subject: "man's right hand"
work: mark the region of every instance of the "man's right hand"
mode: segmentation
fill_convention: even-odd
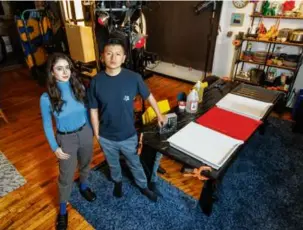
[[[56,155],[58,159],[66,160],[70,158],[70,155],[66,153],[65,154],[61,148],[57,148],[56,152],[55,150],[55,155]]]

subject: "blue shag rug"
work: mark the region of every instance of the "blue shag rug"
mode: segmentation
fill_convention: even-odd
[[[241,229],[254,230],[290,230],[303,228],[303,135],[291,133],[291,122],[270,118],[270,124],[267,128],[265,135],[255,134],[241,151],[237,159],[226,173],[218,189],[219,200],[214,205],[213,212],[210,217],[203,215],[197,201],[163,180],[159,180],[160,188],[164,196],[156,203],[152,203],[140,193],[138,189],[125,178],[123,185],[124,196],[119,199],[112,196],[113,183],[109,181],[100,171],[92,171],[90,177],[91,186],[97,194],[97,200],[93,203],[86,202],[78,192],[78,185],[74,184],[71,201],[72,206],[79,211],[92,226],[99,230],[164,230],[168,229],[197,230],[225,229],[236,230]]]

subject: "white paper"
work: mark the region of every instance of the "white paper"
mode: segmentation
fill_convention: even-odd
[[[233,138],[215,131],[196,123],[190,121],[190,123],[173,135],[168,140],[171,146],[195,158],[216,169],[219,169],[239,146],[244,142]]]
[[[218,107],[235,113],[252,118],[252,119],[259,120],[263,118],[266,113],[273,104],[272,103],[268,103],[237,95],[228,93],[225,97],[224,97],[216,104],[217,106]]]

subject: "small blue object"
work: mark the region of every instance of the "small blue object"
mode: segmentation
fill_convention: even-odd
[[[180,92],[177,96],[177,101],[186,101],[186,99],[187,97],[185,92]]]
[[[66,210],[66,205],[67,207],[66,203],[60,203],[60,215],[65,215],[67,211]]]
[[[87,185],[86,183],[81,183],[80,186],[80,190],[84,191],[85,190],[86,190],[88,186]]]

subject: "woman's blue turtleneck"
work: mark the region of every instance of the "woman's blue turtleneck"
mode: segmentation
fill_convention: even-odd
[[[52,122],[52,115],[54,116],[57,130],[63,132],[67,131],[72,131],[76,130],[88,122],[87,110],[82,102],[77,101],[74,95],[69,81],[65,82],[57,82],[58,87],[61,91],[61,97],[64,102],[62,109],[60,113],[53,111],[50,101],[49,95],[47,93],[43,93],[40,98],[40,107],[42,116],[44,131],[52,150],[55,151],[59,147],[54,134]]]

